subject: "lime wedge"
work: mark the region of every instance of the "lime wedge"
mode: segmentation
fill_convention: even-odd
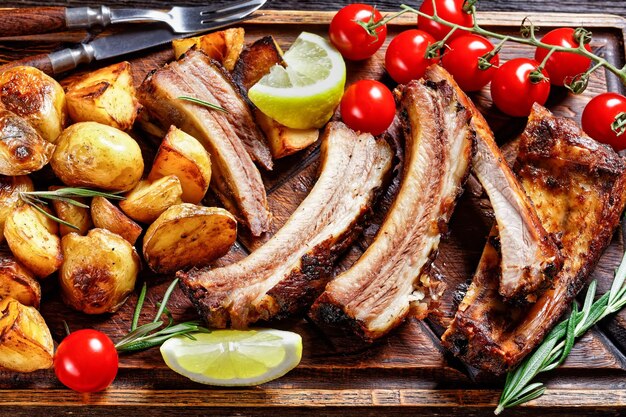
[[[225,386],[248,386],[257,385],[281,377],[300,363],[302,352],[302,339],[297,333],[271,329],[243,330],[217,330],[210,333],[193,333],[194,340],[184,337],[171,338],[161,345],[160,351],[166,364],[174,371],[196,382],[212,385]]]
[[[270,72],[249,89],[248,94],[251,101],[264,113],[271,118],[288,127],[297,129],[320,128],[331,118],[343,94],[346,77],[346,66],[340,53],[327,41],[318,35],[302,32],[284,56],[287,68],[277,65],[271,68]]]

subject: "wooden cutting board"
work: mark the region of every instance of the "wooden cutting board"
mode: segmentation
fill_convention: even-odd
[[[157,349],[121,357],[119,374],[113,385],[103,393],[81,395],[66,389],[58,382],[51,370],[25,374],[0,372],[0,408],[2,415],[28,416],[41,415],[115,415],[132,412],[134,416],[227,414],[258,415],[301,415],[311,411],[325,415],[400,415],[419,413],[452,416],[492,415],[503,381],[471,372],[442,349],[438,338],[444,325],[454,313],[453,299],[456,288],[471,278],[493,220],[489,201],[471,181],[451,220],[451,233],[442,245],[437,265],[448,285],[441,317],[422,322],[410,319],[389,336],[367,349],[357,348],[340,339],[330,340],[306,321],[298,319],[270,324],[275,327],[296,331],[304,337],[304,351],[301,365],[286,376],[262,386],[242,389],[228,389],[202,386],[177,375],[165,366]],[[577,343],[565,364],[542,378],[548,388],[546,395],[507,415],[562,415],[574,410],[596,415],[620,415],[618,409],[626,404],[626,314],[622,314],[593,329]],[[274,231],[280,227],[303,199],[316,181],[319,151],[317,144],[306,150],[277,162],[275,172],[263,174],[274,219]],[[63,319],[75,330],[90,327],[102,330],[116,340],[128,331],[137,295],[133,295],[121,310],[112,315],[88,316],[72,311],[61,302],[56,289],[56,278],[50,277],[44,283],[42,310],[57,343],[64,336]],[[626,20],[616,16],[551,14],[530,16],[543,33],[555,27],[583,25],[594,32],[592,47],[616,64],[623,65]],[[325,35],[333,12],[311,12],[262,11],[243,24],[248,42],[271,33],[285,50],[302,30]],[[579,121],[583,107],[592,96],[605,91],[623,91],[616,78],[599,71],[592,76],[588,90],[580,96],[569,95],[565,89],[554,89],[547,105],[555,113]],[[57,48],[63,43],[87,40],[91,36],[83,31],[7,40],[0,38],[0,59],[10,60]],[[512,119],[493,109],[487,89],[472,97],[486,116],[496,134],[498,142],[504,146],[523,130],[526,119]],[[603,292],[607,289],[624,250],[623,233],[619,230],[593,274]],[[130,57],[138,85],[148,72],[173,58],[171,50],[166,47]],[[383,69],[384,48],[366,62],[348,64],[349,82],[363,78],[381,79],[392,86]],[[479,15],[480,24],[504,33],[515,33],[525,14],[485,12]],[[144,270],[142,277],[149,283],[149,293],[141,320],[149,321],[172,276],[155,276]],[[373,223],[340,263],[338,270],[348,267],[363,251],[371,240],[387,206],[384,201],[375,208]],[[177,289],[168,306],[178,319],[195,318],[195,312],[186,298]],[[224,264],[243,257],[262,242],[241,236],[231,253],[218,262]],[[533,48],[510,43],[502,51],[501,62],[517,56],[533,56]],[[388,41],[396,34],[415,25],[414,16],[404,16],[390,23]]]

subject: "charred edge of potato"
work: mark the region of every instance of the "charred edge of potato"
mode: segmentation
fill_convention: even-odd
[[[90,209],[93,223],[95,227],[109,230],[113,233],[120,235],[133,246],[142,231],[142,227],[127,216],[117,207],[106,198],[98,196],[93,198]]]
[[[266,36],[259,39],[243,50],[235,66],[233,73],[233,80],[247,90],[269,72],[271,67],[277,64],[285,66],[285,64],[282,57],[283,53],[273,37],[271,36]]]
[[[63,224],[59,224],[60,235],[64,236],[69,233],[74,232],[84,236],[93,225],[89,209],[58,200],[53,200],[52,205],[57,216],[61,219],[77,227],[79,229],[75,229]],[[88,201],[84,198],[73,198],[73,200],[86,205]],[[65,187],[57,186],[51,186],[48,190],[54,191]]]
[[[62,242],[63,254],[65,259],[59,274],[62,297],[65,303],[76,310],[89,314],[111,313],[117,311],[124,303],[133,290],[141,266],[139,257],[135,249],[127,240],[105,229],[93,229],[85,236],[81,236],[75,233],[71,233],[63,237]]]
[[[36,68],[27,66],[15,66],[0,73],[0,100],[6,109],[13,112],[22,117],[48,142],[55,143],[57,138],[67,124],[66,96],[63,89],[57,81]]]
[[[174,175],[169,175],[153,181],[143,180],[135,188],[125,195],[125,199],[119,203],[121,210],[132,219],[144,223],[150,223],[157,219],[165,210],[174,205],[181,203],[182,189],[180,180]]]
[[[170,175],[175,175],[180,181],[183,193],[181,198],[183,202],[198,204],[203,198],[209,187],[211,176],[211,163],[209,154],[201,143],[193,137],[172,125],[167,134],[160,145],[153,163],[148,179],[152,181]]]
[[[34,187],[31,179],[27,176],[0,176],[0,242],[4,241],[4,228],[6,220],[13,210],[23,204],[24,204],[19,195],[22,192],[34,191]]]
[[[96,70],[73,80],[67,88],[66,95],[68,111],[71,118],[74,122],[93,121],[108,125],[125,131],[131,129],[136,119],[140,107],[133,82],[132,70],[129,62],[125,61]]]
[[[0,368],[6,369],[17,372],[32,372],[37,370],[50,368],[53,364],[53,341],[49,330],[43,318],[36,308],[23,305],[18,301],[10,297],[0,300]]]
[[[172,45],[177,60],[185,53],[194,46],[201,50],[209,56],[222,64],[228,71],[232,71],[244,47],[244,41],[245,32],[243,28],[232,28],[197,37],[173,40]]]
[[[16,258],[7,250],[0,250],[0,299],[10,297],[15,299],[24,305],[39,308],[41,297],[41,287],[38,281],[36,280],[31,272],[18,262]]]
[[[254,114],[256,121],[268,140],[271,152],[274,159],[278,159],[292,154],[308,147],[319,139],[319,130],[314,128],[308,129],[296,129],[290,128],[279,123],[263,113],[259,110],[255,109]]]
[[[149,227],[143,241],[143,249],[144,257],[150,268],[157,273],[170,273],[183,269],[199,266],[205,266],[227,253],[235,241],[237,234],[237,223],[233,215],[222,208],[197,206],[192,204],[184,203],[169,208]]]
[[[15,257],[39,278],[44,278],[57,271],[63,262],[60,240],[58,233],[58,224],[31,206],[25,204],[15,209],[8,217],[5,225],[4,234],[8,245]]]

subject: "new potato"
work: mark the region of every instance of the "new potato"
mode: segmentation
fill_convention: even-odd
[[[10,297],[15,299],[25,306],[32,306],[39,309],[41,298],[41,288],[39,282],[34,278],[32,273],[19,263],[13,255],[8,251],[0,251],[0,299],[4,299]]]
[[[90,214],[89,208],[81,207],[59,200],[53,200],[52,205],[57,217],[64,221],[77,227],[76,229],[63,224],[59,224],[60,235],[63,236],[71,232],[77,233],[84,236],[93,226]],[[86,205],[87,201],[83,198],[73,198],[71,199]],[[54,191],[65,187],[53,186],[48,189]]]
[[[34,187],[32,182],[28,176],[0,176],[0,242],[4,241],[4,227],[7,218],[14,209],[23,204],[24,204],[20,198],[18,193],[22,192],[33,191]]]
[[[123,304],[134,288],[137,276],[140,270],[140,259],[134,247],[122,237],[107,230],[98,228],[92,230],[85,236],[81,236],[75,233],[71,233],[63,237],[62,242],[64,261],[59,274],[62,296],[65,303],[77,310],[89,314],[111,313],[117,311]]]
[[[104,197],[97,196],[92,199],[91,208],[91,216],[94,225],[98,228],[106,229],[122,237],[132,245],[134,245],[142,230],[140,226],[127,216],[117,207]]]
[[[232,71],[244,46],[244,37],[245,33],[243,28],[232,28],[197,37],[180,39],[173,40],[172,45],[177,59],[191,48],[195,46],[201,50],[211,58],[221,63],[228,71]]]
[[[124,213],[134,220],[144,223],[150,223],[157,219],[165,210],[172,206],[182,202],[181,197],[183,192],[180,180],[174,175],[169,175],[153,181],[145,180],[140,182],[135,188],[125,195],[125,199],[118,204]]]
[[[88,187],[112,191],[126,191],[132,189],[140,180],[143,173],[144,165],[140,148],[136,141],[126,133],[110,126],[94,122],[79,122],[65,129],[58,139],[57,146],[51,160],[51,165],[54,172],[67,186]]]

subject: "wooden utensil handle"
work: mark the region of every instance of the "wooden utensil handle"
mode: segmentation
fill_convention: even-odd
[[[32,66],[37,68],[50,76],[54,76],[54,72],[52,63],[48,54],[41,54],[32,56],[11,62],[7,64],[0,66],[0,74],[6,70],[19,65]]]
[[[66,27],[66,7],[39,7],[37,8],[16,8],[0,10],[0,36],[16,36],[45,33],[61,30]]]

